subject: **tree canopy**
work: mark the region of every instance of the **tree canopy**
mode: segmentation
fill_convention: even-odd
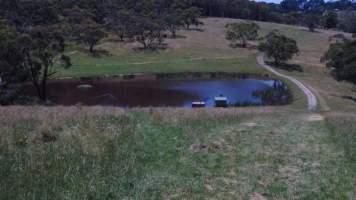
[[[56,68],[62,66],[67,67],[71,65],[70,58],[64,54],[67,43],[81,43],[87,45],[90,53],[94,54],[96,45],[108,35],[112,33],[118,36],[122,42],[126,39],[134,40],[142,45],[143,49],[156,48],[163,44],[166,31],[172,32],[172,37],[176,37],[176,31],[182,28],[189,29],[193,26],[197,26],[202,24],[199,20],[201,13],[201,9],[179,0],[60,0],[0,0],[0,39],[1,55],[0,62],[0,104],[11,103],[18,94],[15,86],[26,80],[31,80],[38,94],[39,99],[43,102],[47,101],[46,87],[48,79],[56,73]]]
[[[3,23],[0,27],[0,104],[10,104],[14,102],[20,91],[19,90],[20,84],[27,80],[28,76],[27,75],[26,70],[23,65],[25,58],[22,50],[23,48],[23,37],[15,32],[13,29],[7,27]]]
[[[315,28],[317,28],[317,27],[320,22],[319,23],[320,18],[315,14],[307,14],[304,19],[304,23],[305,23],[309,30],[309,31],[314,32]]]
[[[284,62],[292,58],[293,58],[294,55],[298,54],[299,50],[296,41],[281,34],[277,31],[272,31],[265,37],[265,41],[260,43],[259,48],[262,52],[265,52],[267,56],[273,58],[274,60],[274,65],[279,66]]]
[[[326,62],[326,66],[330,69],[332,74],[336,79],[340,81],[343,80],[348,81],[354,83],[356,83],[356,40],[351,40],[345,39],[341,42],[338,42],[331,44],[329,49],[325,54],[322,59],[322,61]]]
[[[336,28],[339,22],[337,14],[334,12],[327,12],[323,17],[322,19],[323,27],[327,29],[329,29]]]
[[[247,45],[247,41],[250,40],[256,40],[258,36],[259,27],[256,23],[250,22],[242,22],[240,23],[230,23],[226,25],[226,39],[230,41],[231,41],[231,46],[235,46],[239,45],[242,47],[246,47]]]

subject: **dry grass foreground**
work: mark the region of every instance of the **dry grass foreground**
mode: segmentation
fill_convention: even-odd
[[[270,108],[258,109],[259,114],[251,113],[251,109],[205,109],[194,110],[182,109],[140,109],[126,110],[97,107],[70,107],[36,108],[11,107],[1,108],[0,127],[0,199],[175,199],[356,199],[355,141],[355,118],[336,115],[317,120],[315,115],[294,111],[284,107],[279,113]]]

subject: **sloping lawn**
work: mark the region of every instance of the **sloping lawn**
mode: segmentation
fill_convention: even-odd
[[[56,120],[42,120],[31,115],[25,115],[16,119],[3,117],[0,121],[1,128],[0,153],[0,199],[165,199],[247,199],[251,197],[259,197],[271,199],[350,199],[356,198],[356,168],[353,156],[355,152],[350,140],[342,139],[345,132],[355,143],[354,131],[340,127],[352,124],[352,120],[335,124],[335,120],[315,121],[310,114],[297,112],[290,116],[290,111],[276,113],[244,114],[229,110],[202,110],[197,112],[186,110],[169,109],[124,111],[120,114],[111,114],[87,112],[85,108],[71,108],[73,114],[54,113],[55,108],[41,115]]]

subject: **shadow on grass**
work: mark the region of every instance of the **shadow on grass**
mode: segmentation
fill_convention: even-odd
[[[93,57],[100,58],[105,56],[106,57],[112,56],[112,55],[109,51],[101,49],[99,50],[93,50],[93,52],[89,52],[91,51],[87,49],[82,49],[81,51]]]
[[[292,71],[303,72],[303,68],[299,65],[297,64],[293,64],[283,63],[279,65],[275,65],[275,63],[270,61],[266,61],[266,65],[267,64],[274,67],[275,68],[284,70],[292,72]]]
[[[356,103],[356,97],[345,95],[341,96],[342,99],[345,99],[350,100]]]
[[[126,41],[124,40],[122,40],[118,38],[109,38],[104,41],[106,42],[118,43],[122,43]]]
[[[235,49],[239,48],[243,49],[252,50],[256,50],[258,49],[258,45],[254,44],[255,43],[248,42],[245,46],[240,43],[232,44],[231,42],[229,45],[230,48]]]
[[[159,44],[151,46],[146,48],[142,47],[134,47],[133,50],[135,52],[158,52],[160,50],[164,50],[168,48],[168,44],[166,43],[161,43],[163,44]]]
[[[245,46],[241,44],[229,44],[230,47],[234,49],[241,48],[246,48],[247,50],[247,45]]]
[[[184,29],[187,31],[195,31],[202,32],[205,30],[201,28],[190,28],[188,29]]]
[[[108,38],[104,40],[105,42],[120,43],[131,43],[135,42],[134,38],[126,38],[126,37],[122,40],[119,38]]]
[[[321,31],[320,31],[316,29],[315,29],[312,31],[307,28],[303,29],[305,28],[299,30],[310,33],[321,33]]]
[[[174,38],[172,35],[167,36],[168,39],[183,39],[188,38],[186,36],[178,34],[176,34]]]

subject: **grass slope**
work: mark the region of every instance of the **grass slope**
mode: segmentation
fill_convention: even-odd
[[[168,46],[167,50],[140,52],[132,49],[138,45],[134,43],[122,43],[118,42],[113,38],[109,38],[103,41],[97,48],[106,51],[110,54],[95,58],[82,51],[81,48],[72,47],[69,53],[73,62],[73,67],[68,70],[61,70],[57,76],[94,76],[133,73],[181,72],[192,71],[213,71],[256,72],[258,73],[262,71],[257,64],[255,60],[256,54],[256,50],[239,48],[233,49],[229,47],[229,43],[225,38],[225,23],[240,21],[241,20],[218,18],[208,18],[203,20],[205,24],[200,31],[189,31],[183,30],[178,32],[180,36],[176,39],[169,39],[166,41]],[[329,42],[329,37],[335,32],[317,32],[313,33],[309,32],[303,28],[264,22],[258,22],[261,28],[261,36],[265,35],[269,31],[276,29],[287,35],[296,39],[301,50],[301,54],[294,60],[300,64],[311,63],[317,65],[321,65],[319,61],[325,49],[327,49]]]
[[[139,58],[144,54],[138,54],[136,60],[141,62],[133,62],[124,61],[127,57],[120,58],[120,56],[116,57],[103,59],[101,58],[89,58],[86,56],[78,55],[75,62],[82,63],[77,65],[68,71],[64,70],[59,73],[59,76],[81,77],[100,76],[109,76],[122,74],[143,73],[151,74],[154,73],[166,73],[189,72],[229,72],[252,73],[262,74],[267,72],[260,68],[258,66],[254,56],[250,56],[245,58],[180,58],[178,53],[175,59],[170,59],[171,54],[166,57],[166,53],[159,53],[160,56],[154,55],[154,59],[146,55],[153,53],[148,53],[143,56],[145,58]],[[156,59],[160,61],[151,61]],[[94,63],[96,64],[89,64]]]
[[[196,111],[169,109],[145,111],[137,110],[109,114],[86,112],[86,108],[65,109],[69,114],[54,108],[49,110],[39,109],[35,113],[46,112],[40,117],[33,117],[28,113],[16,118],[2,117],[1,121],[0,166],[0,199],[180,199],[245,199],[261,197],[271,199],[352,199],[356,197],[355,147],[356,138],[349,132],[356,128],[354,118],[347,121],[311,121],[310,115],[296,112],[292,115],[287,111],[278,113],[240,114],[232,110],[202,110]],[[41,121],[41,118],[50,117],[57,119]],[[48,143],[49,136],[57,138]],[[343,139],[345,133],[350,135],[347,140]]]
[[[315,121],[311,113],[305,111],[304,95],[296,92],[294,106],[249,108],[209,109],[190,110],[186,109],[140,109],[124,110],[107,107],[49,107],[39,106],[17,107],[0,107],[0,199],[208,199],[356,199],[356,137],[356,114],[337,112],[324,112],[325,120]],[[69,52],[74,62],[74,68],[61,72],[56,76],[92,76],[128,73],[143,73],[194,71],[224,71],[266,73],[257,65],[254,50],[230,49],[224,37],[224,27],[225,23],[239,20],[208,18],[205,22],[204,31],[181,31],[178,40],[168,40],[169,49],[157,52],[133,52],[131,44],[116,43],[111,40],[103,41],[99,48],[109,51],[113,56],[98,58],[90,57],[76,48]],[[301,54],[291,62],[302,65],[304,72],[282,72],[296,77],[311,86],[319,96],[322,111],[355,111],[355,102],[342,97],[355,95],[351,85],[333,80],[318,59],[328,46],[328,37],[334,32],[324,31],[309,33],[302,28],[261,22],[263,33],[276,28],[298,40]],[[290,85],[293,91],[297,91],[294,85]]]

